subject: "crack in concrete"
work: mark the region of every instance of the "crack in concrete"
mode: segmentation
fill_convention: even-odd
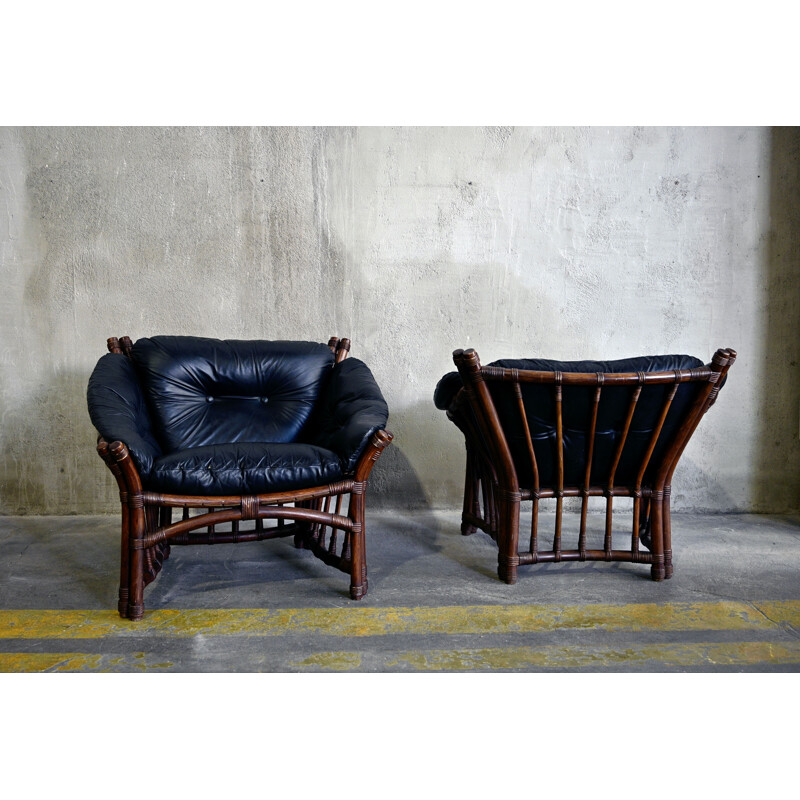
[[[710,597],[717,598],[724,601],[731,602],[737,602],[746,603],[750,601],[742,600],[741,598],[706,590],[701,590],[688,587],[687,590],[690,594],[697,595],[704,597]]]
[[[793,626],[789,622],[774,620],[754,602],[750,601],[745,601],[747,604],[759,613],[772,624],[791,635],[796,639],[800,640],[800,631]]]

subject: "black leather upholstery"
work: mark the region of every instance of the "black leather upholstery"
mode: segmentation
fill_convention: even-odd
[[[537,371],[555,371],[581,373],[598,373],[653,372],[680,369],[690,369],[704,364],[695,357],[684,355],[663,355],[638,357],[606,361],[581,360],[577,361],[563,361],[543,359],[502,359],[491,362],[485,366],[494,366],[507,369],[515,369]],[[434,402],[437,408],[446,410],[463,384],[457,370],[444,374],[438,383],[434,393]]]
[[[441,410],[447,410],[458,392],[464,386],[460,374],[455,370],[444,375],[438,382],[434,392],[434,402],[437,408]]]
[[[350,474],[373,433],[387,424],[389,410],[369,368],[358,359],[347,359],[335,366],[333,354],[327,345],[309,342],[216,340],[196,337],[159,336],[137,340],[130,359],[117,353],[102,356],[91,376],[88,391],[89,413],[96,428],[108,442],[121,441],[128,446],[146,489],[193,495],[255,494],[304,488],[335,482]]]
[[[632,358],[610,361],[575,361],[567,362],[539,359],[500,359],[488,365],[510,369],[590,373],[655,372],[690,369],[704,366],[700,359],[683,354]],[[553,385],[522,383],[521,389],[535,452],[541,488],[552,488],[556,479],[556,417]],[[566,485],[581,485],[584,481],[588,448],[587,436],[595,387],[563,386],[562,391],[564,481]],[[643,386],[633,417],[630,430],[615,476],[617,486],[635,483],[637,469],[648,446],[671,385]],[[627,387],[603,387],[598,414],[590,483],[605,483],[624,423],[632,390]],[[524,430],[511,384],[490,381],[488,385],[512,455],[521,487],[531,487],[533,474]],[[679,386],[650,462],[658,463],[668,440],[680,424],[700,388],[699,383],[686,383]],[[459,373],[455,372],[445,375],[437,386],[434,399],[437,407],[447,409],[462,386]]]
[[[295,440],[310,416],[317,399],[322,381],[333,363],[333,354],[325,344],[302,342],[217,340],[197,337],[158,336],[138,340],[133,347],[132,355],[159,438],[167,452],[208,445],[238,442],[290,442]]]
[[[166,492],[194,495],[227,495],[267,493],[323,485],[343,479],[342,465],[338,456],[329,450],[309,444],[291,443],[253,443],[249,442],[198,447],[176,452],[157,459],[152,470],[144,480],[145,488]]]
[[[349,358],[334,366],[321,397],[315,420],[314,442],[336,452],[342,460],[346,471],[352,470],[372,435],[387,424],[388,416],[388,407],[370,370],[361,360]]]
[[[87,393],[89,414],[97,430],[107,442],[121,441],[127,445],[140,473],[148,474],[152,468],[154,460],[162,455],[162,449],[155,437],[145,401],[134,366],[128,358],[109,353],[101,357],[90,377]]]

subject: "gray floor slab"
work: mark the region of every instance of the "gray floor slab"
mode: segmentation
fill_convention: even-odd
[[[800,666],[800,516],[675,514],[673,520],[674,578],[653,583],[646,565],[589,562],[522,567],[517,585],[507,586],[496,577],[496,545],[484,534],[461,536],[457,512],[400,513],[384,511],[368,514],[369,595],[357,604],[348,598],[348,578],[285,540],[207,547],[175,547],[158,579],[145,590],[147,614],[142,623],[130,623],[115,616],[118,574],[118,521],[116,517],[0,517],[0,611],[7,623],[0,653],[6,671],[295,671],[342,670],[371,671],[796,671]],[[307,612],[297,617],[270,616],[268,631],[246,609],[273,614],[294,609]],[[37,609],[50,615],[41,635],[31,635],[35,619],[23,614]],[[63,620],[83,620],[92,633],[59,632]],[[687,624],[663,623],[658,609],[686,613]],[[202,611],[230,616],[202,617],[203,630],[189,626],[190,614]],[[545,617],[552,611],[557,622],[539,625],[532,618]],[[181,622],[158,627],[173,611]],[[590,520],[598,536],[603,517]],[[585,619],[582,609],[599,610]],[[493,617],[493,608],[510,617]]]

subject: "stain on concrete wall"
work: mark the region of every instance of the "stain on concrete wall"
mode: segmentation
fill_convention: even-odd
[[[116,492],[93,448],[95,435],[85,409],[85,382],[109,335],[175,333],[244,338],[299,338],[326,341],[331,334],[353,338],[353,354],[370,364],[389,402],[395,441],[372,474],[374,500],[387,506],[458,506],[463,474],[463,446],[458,432],[432,404],[432,392],[457,347],[474,346],[486,362],[500,357],[611,358],[662,352],[688,352],[708,359],[718,346],[732,346],[741,353],[728,386],[685,454],[675,480],[675,508],[783,511],[800,507],[798,421],[798,213],[797,132],[726,128],[503,128],[64,128],[0,129],[0,415],[0,510],[4,513],[84,513],[115,510]],[[765,388],[766,365],[786,365],[777,392]],[[768,408],[770,447],[765,449],[764,413]]]

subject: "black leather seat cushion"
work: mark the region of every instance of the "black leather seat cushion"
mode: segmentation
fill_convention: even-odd
[[[158,336],[139,339],[133,347],[132,355],[158,438],[166,453],[209,445],[243,442],[291,442],[297,439],[310,417],[322,385],[334,361],[333,353],[326,345],[312,342],[223,340],[182,336]]]
[[[557,444],[554,385],[523,383],[521,389],[535,452],[541,488],[552,488],[556,479]],[[488,365],[510,369],[590,373],[655,372],[690,369],[703,366],[702,360],[686,355],[664,355],[605,361],[558,361],[539,359],[502,359]],[[595,387],[563,386],[562,391],[562,425],[564,449],[565,485],[583,485],[588,447],[588,432]],[[615,485],[630,485],[635,482],[637,469],[648,446],[664,402],[671,389],[671,385],[650,385],[642,388],[615,477]],[[605,483],[624,424],[632,388],[603,387],[598,415],[590,484]],[[525,435],[512,385],[507,383],[489,382],[490,389],[514,462],[521,488],[532,487],[533,473]],[[649,463],[657,463],[672,435],[683,421],[687,410],[701,387],[697,382],[680,385]],[[445,375],[437,386],[434,398],[437,407],[447,409],[462,385],[459,373]]]
[[[342,465],[338,456],[330,450],[309,444],[291,443],[236,443],[204,446],[179,451],[156,459],[150,473],[142,478],[145,488],[161,492],[194,495],[242,495],[266,493],[319,486],[343,480]]]

